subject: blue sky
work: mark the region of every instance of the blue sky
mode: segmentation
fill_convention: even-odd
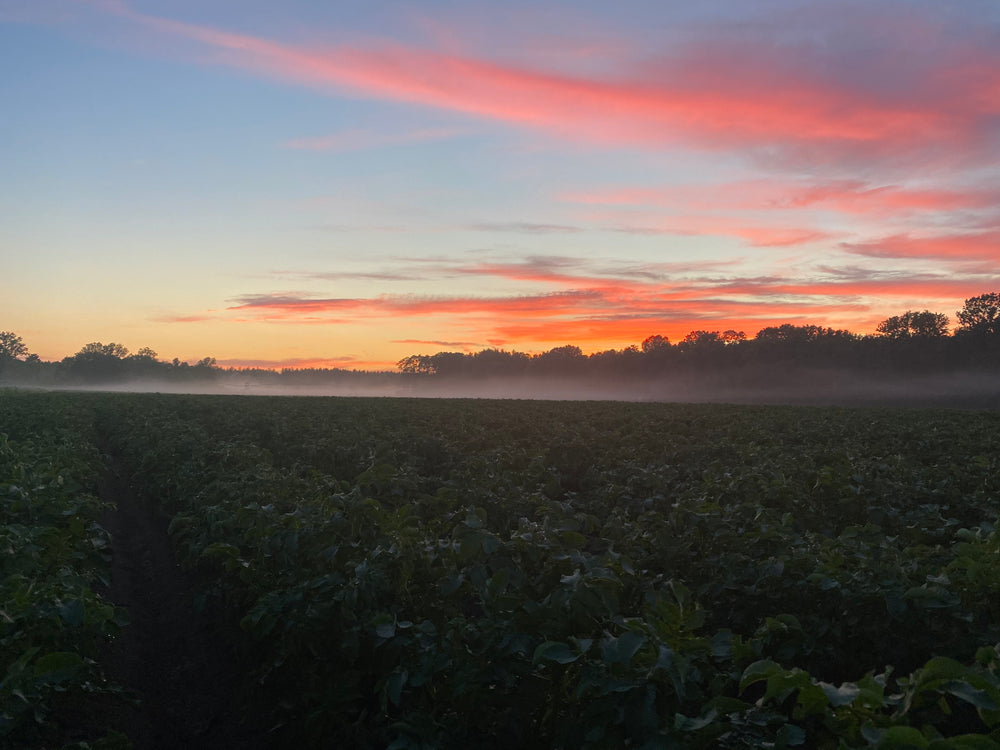
[[[756,330],[780,322],[820,324],[866,332],[888,315],[924,308],[952,315],[965,298],[998,288],[998,124],[1000,120],[1000,19],[993,3],[900,3],[523,3],[118,2],[113,0],[0,1],[0,183],[1,329],[16,331],[43,359],[61,359],[92,340],[153,347],[164,359],[213,356],[230,365],[386,367],[408,354],[496,347],[536,352],[571,342],[588,351],[625,347],[657,332],[675,340],[690,330]]]

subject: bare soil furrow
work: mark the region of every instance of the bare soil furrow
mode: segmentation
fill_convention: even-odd
[[[101,481],[100,494],[117,508],[106,512],[101,522],[112,536],[111,584],[107,595],[111,602],[128,610],[131,622],[101,657],[109,678],[122,685],[135,696],[135,708],[120,708],[115,723],[125,731],[138,750],[266,747],[266,731],[259,712],[248,709],[243,690],[246,681],[234,646],[239,633],[195,606],[194,578],[178,564],[167,531],[168,519],[135,496],[125,479],[111,467]]]

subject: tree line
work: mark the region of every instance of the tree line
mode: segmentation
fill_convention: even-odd
[[[765,369],[770,365],[845,368],[871,370],[904,369],[916,366],[923,370],[944,370],[960,366],[984,366],[1000,362],[1000,291],[967,299],[956,315],[958,325],[952,333],[948,315],[930,311],[907,311],[880,321],[874,334],[862,335],[846,330],[813,325],[784,324],[760,329],[752,339],[739,330],[693,330],[675,344],[665,335],[653,334],[637,345],[585,355],[578,345],[566,345],[535,355],[489,348],[475,353],[443,352],[411,355],[396,362],[400,372],[417,375],[456,376],[507,376],[533,374],[616,373],[627,376],[657,374],[668,368],[676,371],[709,370],[723,366]]]
[[[491,348],[472,353],[447,351],[407,356],[397,362],[397,377],[480,378],[537,376],[654,377],[667,372],[695,374],[734,370],[771,377],[775,371],[793,372],[811,368],[851,369],[872,372],[941,372],[966,367],[994,370],[1000,363],[1000,291],[969,298],[956,314],[958,326],[951,332],[949,316],[938,312],[909,310],[881,321],[873,334],[864,335],[816,325],[785,324],[762,328],[751,338],[739,330],[693,330],[676,343],[659,334],[651,334],[639,344],[585,355],[579,346],[566,344],[537,355]],[[242,378],[296,384],[376,376],[384,378],[393,374],[316,368],[275,371],[251,368],[220,368],[214,357],[206,357],[193,364],[176,359],[164,362],[147,346],[133,353],[122,344],[93,342],[58,362],[43,362],[14,332],[0,331],[0,375],[4,380],[54,385],[143,379],[177,381]]]

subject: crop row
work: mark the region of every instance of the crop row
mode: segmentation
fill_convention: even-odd
[[[995,747],[986,734],[1000,724],[998,514],[1000,421],[995,414],[634,404],[108,396],[95,400],[98,429],[131,472],[136,488],[173,515],[171,530],[187,564],[211,574],[212,591],[238,615],[253,645],[255,677],[277,700],[282,740],[318,744],[320,739],[373,747],[505,746],[540,747]]]
[[[94,588],[107,585],[109,536],[97,521],[105,507],[95,494],[99,456],[84,423],[83,428],[60,410],[40,408],[55,405],[36,401],[27,402],[4,396],[0,429],[0,663],[4,672],[0,692],[0,747],[52,746],[79,739],[72,747],[112,747],[118,740],[103,727],[83,725],[78,717],[101,696],[117,695],[119,691],[107,683],[97,663],[99,645],[118,633],[126,614],[103,599]]]

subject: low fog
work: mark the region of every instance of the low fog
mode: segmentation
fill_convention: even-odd
[[[727,375],[664,377],[653,379],[627,379],[555,377],[451,377],[384,375],[359,376],[346,383],[316,381],[292,384],[275,383],[275,379],[232,374],[209,380],[183,382],[147,379],[73,385],[35,385],[0,382],[4,386],[55,390],[248,396],[516,399],[539,400],[599,400],[651,402],[866,406],[901,406],[1000,409],[1000,373],[977,371],[903,377],[896,374],[883,378],[844,370],[820,369],[789,373],[758,373],[753,377],[741,378],[734,373]]]

